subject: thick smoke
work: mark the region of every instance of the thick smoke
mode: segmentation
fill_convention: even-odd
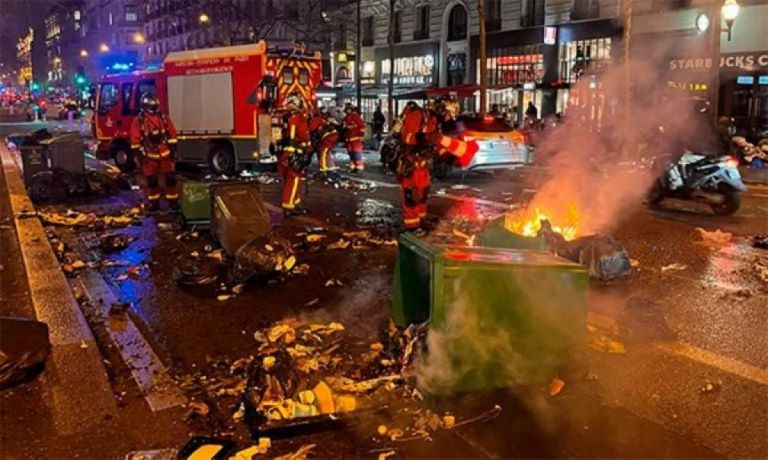
[[[665,155],[679,156],[684,149],[703,150],[713,148],[713,132],[709,124],[709,114],[698,111],[704,106],[703,100],[694,98],[691,94],[672,90],[668,87],[661,63],[667,53],[659,48],[654,56],[645,55],[631,63],[632,104],[628,124],[619,108],[625,92],[623,64],[610,67],[591,78],[585,76],[571,90],[571,95],[585,95],[591,102],[566,108],[563,123],[543,133],[537,144],[537,157],[549,166],[553,174],[539,189],[530,204],[531,208],[540,207],[557,225],[573,224],[575,208],[579,235],[601,232],[610,233],[628,214],[627,210],[641,202],[659,171],[648,168],[645,161],[652,156]],[[594,102],[602,101],[603,113],[596,117]]]

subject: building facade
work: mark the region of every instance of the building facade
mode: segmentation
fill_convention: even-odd
[[[76,69],[80,66],[79,57],[79,51],[84,20],[84,2],[80,0],[72,0],[55,4],[49,8],[44,20],[44,35],[47,65],[47,75],[46,84],[54,86],[66,86],[72,84]]]
[[[604,93],[603,70],[623,59],[621,0],[485,0],[487,41],[488,105],[520,122],[529,102],[537,106],[540,117],[563,112],[570,106],[582,106],[598,126],[603,117],[615,114],[619,106],[618,97]],[[473,0],[396,0],[393,31],[395,55],[394,74],[396,109],[398,113],[407,98],[425,98],[427,93],[468,95],[463,108],[471,110],[479,104],[474,86],[479,83],[478,36],[479,31],[477,2]],[[706,96],[712,76],[712,27],[703,33],[696,30],[697,18],[705,12],[714,18],[713,8],[719,9],[722,3],[697,0],[634,0],[630,57],[633,62],[655,62],[655,75],[663,85],[688,91],[690,97]],[[766,0],[743,1],[730,41],[724,32],[720,37],[720,63],[717,114],[733,117],[751,130],[766,129],[768,78],[766,74],[768,34],[764,32],[768,9]],[[368,115],[378,103],[386,110],[386,84],[389,72],[389,0],[361,0],[360,30],[360,71],[363,90],[362,109]],[[355,101],[357,30],[355,5],[351,4],[330,13],[335,22],[330,54],[332,71],[331,80],[341,96],[336,103]],[[642,89],[635,88],[634,99],[642,99]]]
[[[18,40],[16,48],[17,72],[17,82],[20,86],[29,87],[33,79],[32,45],[34,40],[34,30],[30,27],[25,35]]]
[[[321,0],[222,0],[211,2],[190,0],[149,0],[143,4],[145,18],[144,31],[146,42],[142,48],[142,63],[147,64],[159,64],[169,52],[183,50],[236,45],[266,40],[269,46],[289,46],[298,40],[311,48],[324,47],[328,31],[320,17],[326,2]]]
[[[143,14],[143,2],[132,0],[85,0],[85,26],[81,31],[81,46],[79,53],[81,65],[85,68],[89,78],[95,78],[101,74],[130,69],[138,66],[145,41],[143,30],[144,19]]]

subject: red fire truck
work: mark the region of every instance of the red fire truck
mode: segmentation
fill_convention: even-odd
[[[133,119],[138,114],[141,95],[148,91],[156,94],[165,113],[169,115],[178,133],[179,161],[198,164],[207,163],[214,173],[231,175],[243,166],[274,161],[275,146],[280,137],[282,119],[280,111],[284,100],[289,94],[296,93],[303,99],[306,107],[313,107],[316,103],[315,87],[323,80],[320,53],[309,54],[297,49],[287,50],[268,50],[264,41],[254,44],[168,53],[161,70],[135,72],[106,76],[99,82],[93,126],[94,135],[99,142],[100,158],[114,158],[118,166],[127,172],[136,167],[129,147],[128,134]]]

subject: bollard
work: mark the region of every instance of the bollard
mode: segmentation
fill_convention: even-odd
[[[73,120],[74,122],[74,112],[70,109],[67,113],[67,131],[70,132],[74,131]]]

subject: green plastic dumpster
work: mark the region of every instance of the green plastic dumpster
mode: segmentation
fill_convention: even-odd
[[[193,181],[189,180],[184,182],[182,186],[181,201],[181,211],[185,224],[190,225],[206,226],[210,225],[211,213],[211,206],[210,187],[216,183],[212,182]]]
[[[490,222],[479,236],[478,241],[480,246],[497,248],[518,249],[523,249],[541,251],[547,251],[547,245],[545,239],[538,237],[527,237],[510,232],[505,226],[505,218],[502,216]]]
[[[546,252],[430,244],[404,234],[399,241],[395,272],[392,310],[395,321],[400,327],[429,320],[428,352],[419,371],[419,386],[430,394],[448,394],[513,386],[545,384],[558,374],[574,350],[581,350],[585,340],[586,326],[588,274],[583,266],[564,260]]]

